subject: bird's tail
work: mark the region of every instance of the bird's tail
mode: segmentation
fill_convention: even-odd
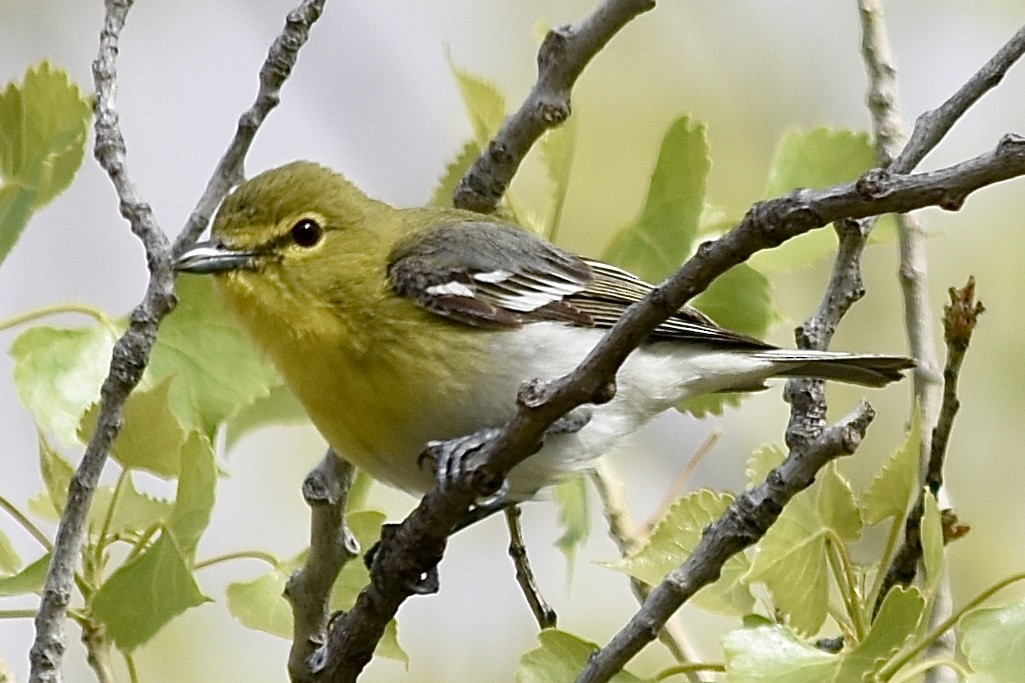
[[[852,383],[872,387],[881,387],[903,378],[903,371],[916,367],[914,359],[901,356],[862,354],[850,354],[841,352],[802,350],[774,349],[755,353],[757,357],[780,364],[780,368],[776,375],[786,377],[808,377]]]

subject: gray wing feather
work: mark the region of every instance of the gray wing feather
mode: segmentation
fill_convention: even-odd
[[[653,286],[621,268],[572,255],[520,228],[495,221],[455,220],[425,233],[417,233],[402,241],[390,255],[388,273],[396,293],[413,299],[436,314],[476,327],[507,328],[538,320],[557,320],[577,325],[611,328],[626,309],[649,293]],[[686,305],[652,332],[652,340],[684,340],[754,350],[775,348],[756,339],[721,328],[711,318]]]

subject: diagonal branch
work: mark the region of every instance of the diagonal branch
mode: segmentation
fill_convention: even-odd
[[[171,244],[155,221],[150,206],[141,200],[127,173],[127,152],[115,104],[117,77],[116,65],[120,36],[133,0],[107,0],[97,57],[92,66],[96,91],[94,155],[113,183],[120,202],[120,212],[144,246],[151,276],[142,302],[132,312],[127,330],[114,347],[109,374],[101,387],[100,410],[95,432],[71,481],[35,623],[36,635],[30,650],[30,683],[58,683],[62,680],[61,667],[66,646],[65,624],[76,564],[83,541],[84,526],[95,488],[111,448],[122,427],[124,402],[140,380],[148,362],[160,321],[173,309],[175,302]],[[298,48],[304,43],[310,26],[319,16],[324,0],[304,0],[298,9],[289,14],[288,24],[271,50],[261,75],[261,97],[252,116],[244,116],[234,139],[209,184],[205,194],[175,246],[179,247],[195,238],[233,179],[240,175],[241,160],[259,124],[277,101],[277,91],[294,64]]]
[[[550,30],[539,48],[537,81],[518,110],[508,117],[486,151],[474,162],[454,192],[454,206],[487,214],[494,210],[530,148],[545,131],[564,122],[570,114],[570,95],[572,87],[588,63],[622,27],[637,16],[655,7],[655,0],[604,0],[592,14],[576,24]]]
[[[652,590],[642,607],[609,643],[594,653],[576,683],[595,683],[609,680],[656,635],[672,615],[700,588],[717,580],[723,565],[731,556],[758,541],[775,521],[790,498],[813,483],[816,473],[831,460],[855,451],[876,413],[863,401],[853,412],[836,425],[822,431],[812,440],[792,447],[787,459],[769,474],[763,483],[739,496],[719,519],[704,530],[701,540],[683,565],[669,574],[666,579]]]
[[[298,57],[298,52],[308,39],[311,27],[320,17],[326,0],[304,0],[286,16],[285,27],[272,44],[259,73],[259,88],[255,101],[239,118],[236,132],[219,162],[200,199],[174,243],[173,253],[176,257],[196,240],[209,223],[214,212],[228,191],[243,178],[243,162],[257,132],[269,113],[279,103],[281,87],[290,75]]]
[[[631,307],[574,372],[550,383],[530,382],[520,390],[517,415],[474,455],[462,475],[443,490],[433,489],[403,523],[383,538],[376,555],[370,583],[362,592],[352,610],[334,620],[326,642],[321,673],[323,681],[352,681],[367,664],[386,624],[419,583],[440,562],[449,534],[476,500],[496,491],[510,469],[534,452],[546,429],[559,417],[583,403],[607,401],[614,391],[614,375],[631,351],[642,342],[655,327],[724,272],[760,250],[776,246],[797,235],[841,219],[908,211],[932,205],[955,210],[974,189],[1025,174],[1025,138],[1007,135],[993,151],[952,167],[908,177],[875,171],[857,182],[822,190],[798,190],[786,196],[756,204],[737,227],[715,241],[704,243],[682,268],[639,303]],[[846,423],[829,431],[828,444],[852,442],[862,422],[867,426],[869,410],[866,406]],[[800,439],[793,439],[792,448],[798,449]]]

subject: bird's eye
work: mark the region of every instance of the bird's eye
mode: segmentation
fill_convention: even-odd
[[[291,229],[291,235],[294,242],[301,247],[312,247],[320,240],[322,233],[321,227],[315,220],[308,218],[304,218],[295,223]]]

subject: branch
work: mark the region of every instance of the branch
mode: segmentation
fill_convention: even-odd
[[[790,499],[813,482],[817,471],[831,460],[855,451],[876,413],[863,401],[852,413],[835,426],[823,431],[813,440],[793,446],[786,460],[769,474],[762,484],[741,494],[718,520],[705,529],[697,546],[682,566],[669,574],[663,582],[654,588],[642,607],[610,642],[593,654],[576,683],[592,683],[609,680],[636,654],[650,642],[676,610],[699,589],[718,579],[722,566],[731,556],[756,542],[774,522]]]
[[[67,500],[58,529],[39,609],[35,618],[36,636],[30,651],[31,683],[57,682],[61,680],[60,668],[66,645],[65,621],[77,559],[83,540],[84,524],[94,491],[112,444],[122,426],[124,402],[141,378],[154,342],[158,323],[175,304],[169,245],[164,233],[154,221],[150,207],[141,201],[127,176],[125,144],[114,105],[118,41],[132,0],[108,0],[98,55],[92,66],[96,91],[94,155],[111,179],[120,200],[120,212],[144,246],[151,276],[143,301],[132,312],[128,329],[114,347],[110,372],[101,389],[101,409],[94,434],[70,483]]]
[[[960,290],[949,288],[950,304],[944,307],[944,337],[947,348],[947,359],[944,371],[944,387],[940,415],[932,434],[932,445],[925,480],[926,486],[936,496],[943,485],[943,463],[954,418],[960,407],[960,402],[957,396],[957,386],[962,365],[978,318],[985,310],[984,304],[975,301],[975,277],[969,277],[966,286]]]
[[[287,14],[285,26],[270,48],[259,74],[259,89],[254,103],[239,118],[236,132],[219,162],[200,199],[174,243],[173,254],[176,257],[193,244],[205,229],[227,192],[243,178],[243,161],[258,130],[269,113],[280,102],[280,90],[289,76],[298,58],[298,52],[308,39],[311,27],[320,17],[327,0],[302,0],[300,5]]]
[[[911,138],[889,168],[893,172],[906,173],[913,169],[939,142],[968,109],[986,93],[1000,83],[1006,73],[1025,53],[1025,25],[1014,34],[1011,39],[952,96],[936,109],[925,112],[917,118]]]
[[[923,551],[920,534],[921,521],[924,510],[924,497],[926,490],[937,496],[943,484],[943,466],[951,428],[960,404],[957,394],[957,385],[961,369],[978,317],[985,309],[982,304],[974,300],[975,288],[974,278],[970,278],[965,287],[959,290],[949,288],[950,304],[944,307],[944,324],[947,359],[944,371],[943,399],[938,422],[932,432],[931,449],[925,476],[925,486],[921,488],[917,500],[906,520],[904,540],[900,549],[895,555],[888,569],[874,606],[874,614],[878,611],[888,591],[896,585],[907,586],[914,580]]]
[[[678,272],[629,309],[573,373],[548,383],[530,381],[519,391],[517,415],[468,459],[467,466],[458,479],[428,493],[404,522],[381,539],[369,582],[351,611],[335,620],[330,628],[320,673],[324,681],[351,681],[371,659],[376,642],[404,599],[414,594],[421,578],[435,568],[445,549],[448,535],[475,501],[496,492],[510,469],[534,452],[548,427],[563,414],[584,403],[604,403],[614,394],[614,375],[631,351],[643,341],[653,329],[725,271],[760,250],[777,246],[797,235],[838,220],[894,212],[904,212],[935,204],[948,209],[958,209],[973,190],[1002,180],[1025,175],[1025,138],[1007,135],[993,151],[952,167],[908,177],[880,171],[871,172],[857,182],[822,190],[798,190],[786,196],[756,204],[737,227],[715,241],[703,243]],[[867,406],[851,424],[866,422]],[[849,431],[851,425],[842,425],[834,430]]]
[[[347,562],[358,556],[360,550],[358,542],[346,526],[345,519],[349,493],[355,476],[355,468],[329,448],[323,459],[307,476],[303,485],[303,496],[311,510],[310,551],[304,565],[289,578],[283,593],[292,607],[294,627],[293,638],[288,664],[290,679],[295,682],[313,681],[307,661],[323,640],[329,616],[331,591],[340,572]]]
[[[537,81],[518,110],[507,118],[487,149],[474,163],[460,182],[454,193],[454,206],[483,213],[492,212],[509,185],[525,155],[543,133],[565,121],[570,116],[570,92],[575,82],[590,61],[622,27],[637,16],[654,8],[656,0],[605,0],[592,14],[576,24],[550,30],[539,48]]]
[[[111,447],[122,427],[124,402],[140,380],[150,356],[160,321],[173,309],[175,302],[171,244],[155,221],[150,206],[142,201],[127,174],[127,152],[115,104],[117,75],[116,66],[120,36],[133,0],[107,0],[97,57],[92,66],[96,93],[94,156],[110,178],[119,199],[120,212],[145,248],[150,277],[142,302],[131,313],[128,329],[114,346],[109,374],[101,387],[99,414],[95,432],[71,481],[35,623],[36,635],[30,650],[30,683],[58,683],[63,679],[60,670],[66,646],[65,622],[76,564],[83,541],[84,525],[96,486]],[[266,113],[262,108],[238,130],[197,208],[176,243],[176,249],[187,243],[199,221],[206,221],[227,190],[227,179],[239,176],[241,157]],[[285,30],[273,46],[262,72],[261,96],[279,74],[278,88],[287,75],[312,23],[318,18],[324,0],[304,0],[300,8],[290,13]],[[276,92],[267,89],[267,111],[277,102]]]

